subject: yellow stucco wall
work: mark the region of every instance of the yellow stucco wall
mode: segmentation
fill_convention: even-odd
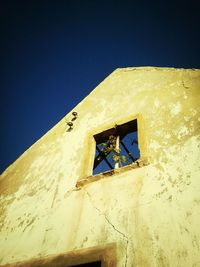
[[[117,267],[200,267],[200,117],[200,70],[165,68],[142,67],[134,68],[117,69],[74,109],[78,114],[78,118],[74,122],[74,129],[68,133],[66,122],[72,118],[71,112],[29,149],[0,176],[0,265],[35,259],[79,249],[86,248],[113,243],[117,243]],[[146,161],[146,165],[137,168],[121,169],[116,174],[83,185],[79,188],[75,187],[77,182],[91,176],[95,147],[93,135],[135,118],[138,118],[140,155]]]

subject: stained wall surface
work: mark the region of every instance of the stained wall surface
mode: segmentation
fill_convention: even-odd
[[[22,262],[32,259],[42,259],[47,256],[114,243],[117,245],[117,267],[200,267],[200,116],[200,70],[194,69],[180,69],[168,68],[140,67],[134,68],[117,69],[109,76],[72,111],[78,112],[78,118],[74,122],[73,130],[68,132],[66,122],[72,119],[71,112],[13,163],[1,176],[0,181],[0,265],[11,263]],[[138,118],[139,136],[139,145],[141,158],[137,167],[133,166],[122,168],[112,175],[98,175],[95,179],[91,176],[95,150],[95,144],[93,135],[135,118]]]

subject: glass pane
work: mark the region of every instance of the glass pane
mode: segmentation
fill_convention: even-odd
[[[127,134],[122,140],[123,144],[125,145],[126,149],[124,147],[120,141],[120,150],[121,148],[120,155],[120,160],[121,166],[125,166],[130,164],[134,162],[135,161],[140,158],[140,152],[138,146],[138,133],[137,131]]]
[[[101,161],[95,169],[93,169],[93,175],[107,171],[112,169],[114,168],[113,159],[112,161],[113,152],[112,152],[108,154],[106,158],[108,162],[109,162],[111,166],[109,166],[107,162],[106,163],[105,159]],[[103,143],[96,146],[100,149],[98,150],[102,150],[105,146],[104,145],[104,143]],[[95,159],[99,154],[99,153],[97,149],[96,150]],[[112,165],[112,168],[111,167]]]

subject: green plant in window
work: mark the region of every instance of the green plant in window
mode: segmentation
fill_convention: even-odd
[[[108,141],[105,143],[101,143],[101,152],[103,153],[113,160],[114,164],[115,163],[119,162],[120,166],[122,166],[122,163],[131,163],[129,159],[124,155],[120,155],[121,149],[116,147],[116,141],[117,137],[113,135],[110,135]]]

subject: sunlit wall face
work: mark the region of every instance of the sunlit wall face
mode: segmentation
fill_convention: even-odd
[[[198,225],[200,218],[199,210],[200,164],[199,158],[200,150],[199,103],[200,71],[195,69],[182,69],[151,67],[134,67],[116,70],[100,84],[74,109],[23,154],[0,177],[0,207],[1,211],[0,228],[1,265],[32,260],[44,260],[49,257],[77,252],[111,245],[116,247],[117,262],[116,267],[127,266],[140,266],[142,262],[149,267],[160,266],[176,266],[177,261],[181,267],[195,265],[199,259],[199,251],[200,229]],[[109,129],[118,128],[119,132],[116,136],[123,136],[120,126],[137,119],[139,158],[136,162],[107,173],[92,175],[95,155],[95,141],[100,144],[106,140],[96,139],[96,135],[104,133]],[[72,121],[74,110],[79,115],[73,122],[73,129],[69,131],[67,122]],[[124,135],[134,146],[134,140]],[[120,146],[120,139],[116,140]]]

